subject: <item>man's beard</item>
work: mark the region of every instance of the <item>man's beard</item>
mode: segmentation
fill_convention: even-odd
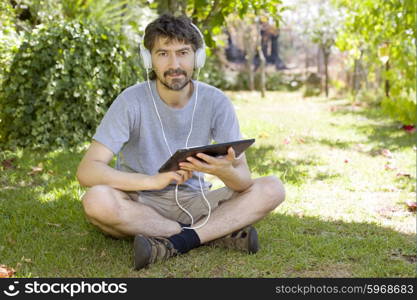
[[[178,91],[182,90],[191,80],[191,78],[187,76],[187,74],[184,70],[180,69],[176,69],[176,70],[171,69],[165,72],[164,71],[164,80],[162,80],[157,76],[160,82],[166,87],[171,90]],[[174,75],[173,74],[178,75],[176,74],[181,74],[185,76],[182,78],[173,78],[170,83],[166,80],[165,79],[168,75]]]

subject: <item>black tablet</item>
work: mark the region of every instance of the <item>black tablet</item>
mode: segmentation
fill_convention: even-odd
[[[185,162],[187,157],[194,156],[199,153],[203,153],[214,157],[223,155],[227,155],[227,151],[229,147],[233,147],[236,157],[243,153],[249,146],[255,142],[255,139],[248,139],[244,140],[241,140],[224,143],[212,144],[210,145],[194,147],[182,149],[178,149],[162,166],[158,171],[161,172],[175,171],[179,170],[179,162]]]

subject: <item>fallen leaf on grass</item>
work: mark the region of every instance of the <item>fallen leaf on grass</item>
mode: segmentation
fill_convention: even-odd
[[[391,252],[391,257],[394,259],[402,259],[408,262],[409,263],[415,264],[417,260],[417,256],[414,254],[410,255],[408,254],[404,254],[402,253],[402,249],[397,249]]]
[[[262,139],[263,138],[269,138],[270,135],[269,134],[265,132],[262,132],[258,134],[258,138]]]
[[[397,208],[392,206],[385,206],[387,207],[383,207],[376,210],[377,213],[383,217],[388,218],[386,219],[391,219],[393,217],[395,213],[399,211],[400,209]]]
[[[78,232],[76,233],[75,234],[75,235],[80,236],[84,236],[88,235],[88,232]]]
[[[403,172],[399,172],[395,175],[398,177],[402,176],[410,178],[411,176],[411,174]]]
[[[29,174],[27,175],[35,175],[35,174],[43,171],[43,166],[41,162],[40,164],[37,165],[39,166],[31,167],[31,171],[27,173]]]
[[[368,149],[367,149],[365,144],[360,143],[355,145],[354,145],[353,149],[360,152],[366,152],[370,150]]]
[[[417,205],[416,201],[406,201],[406,203],[407,207],[410,212],[415,212],[417,207]]]
[[[25,258],[24,255],[21,259],[21,261],[23,261],[27,263],[32,263],[32,260],[29,258]]]
[[[8,267],[4,265],[0,265],[0,278],[8,278],[12,277],[15,273],[15,270],[12,268]]]
[[[402,255],[403,259],[404,259],[410,263],[415,264],[417,260],[417,256],[415,255],[406,255],[404,254]]]
[[[402,128],[403,129],[407,132],[410,133],[412,133],[416,131],[416,127],[413,125],[403,125]]]
[[[397,192],[398,190],[395,186],[391,185],[385,185],[387,186],[382,186],[381,189],[383,191],[393,192]]]
[[[100,255],[100,257],[102,257],[106,256],[105,250],[103,250]]]
[[[17,160],[14,158],[10,158],[12,159],[7,159],[3,161],[2,160],[2,165],[4,168],[5,169],[15,169],[15,167],[13,163]]]
[[[16,242],[12,237],[8,236],[7,237],[6,239],[9,244],[14,245],[16,244]]]
[[[389,158],[393,158],[393,155],[390,150],[386,149],[383,149],[380,151],[381,155],[382,155]]]
[[[387,162],[384,167],[386,171],[387,170],[396,170],[397,168],[395,165],[390,162]]]

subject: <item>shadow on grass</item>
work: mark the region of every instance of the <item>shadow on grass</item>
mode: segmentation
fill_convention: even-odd
[[[383,114],[380,108],[374,106],[367,108],[362,108],[355,110],[341,109],[334,112],[335,115],[350,115],[361,116],[369,120],[379,122],[367,125],[360,123],[352,125],[359,133],[367,136],[368,140],[376,145],[375,147],[379,149],[382,147],[387,148],[393,151],[406,148],[410,148],[416,144],[416,132],[412,133],[407,132],[401,128],[401,124],[391,119],[387,116]],[[375,152],[374,151],[370,151],[371,155]]]
[[[317,138],[310,136],[302,136],[303,144],[321,144],[323,145],[331,148],[348,149],[354,144],[354,142],[350,142],[342,141],[338,138],[331,139],[327,138]]]
[[[296,185],[304,184],[307,179],[312,180],[324,180],[341,176],[339,174],[317,171],[312,174],[311,167],[323,165],[319,157],[309,154],[304,159],[291,159],[279,157],[280,156],[276,154],[280,151],[273,145],[262,145],[251,147],[245,152],[251,172],[263,175],[269,175],[274,174],[281,178],[284,183],[287,182]]]
[[[287,268],[283,271],[285,276],[317,277],[343,277],[362,276],[367,277],[374,276],[379,277],[394,276],[414,276],[416,259],[415,236],[402,233],[370,223],[345,222],[334,220],[322,220],[316,217],[272,214],[260,223],[260,234],[264,236],[264,243],[275,246],[280,248],[271,251],[281,252]],[[405,269],[409,270],[403,273]]]

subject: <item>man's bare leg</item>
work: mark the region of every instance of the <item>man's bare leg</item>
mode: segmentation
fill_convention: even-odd
[[[115,237],[133,236],[138,235],[169,237],[182,232],[179,224],[160,215],[153,209],[145,205],[131,200],[128,194],[108,186],[100,185],[89,189],[83,197],[83,203],[86,214],[90,221],[107,233]],[[196,230],[201,242],[205,243],[226,235],[247,225],[252,224],[261,219],[280,204],[285,199],[285,192],[282,183],[274,176],[255,179],[251,187],[234,198],[224,203],[212,212],[210,219],[206,225]],[[198,226],[203,220],[193,225]]]
[[[215,209],[206,225],[200,228],[193,230],[184,230],[166,239],[161,239],[139,235],[135,237],[134,245],[135,261],[135,269],[140,269],[155,262],[164,260],[179,253],[185,253],[194,248],[200,245],[229,234],[261,219],[280,204],[285,199],[285,192],[281,182],[274,176],[256,179],[253,185],[245,191],[225,202]],[[255,249],[248,245],[248,251],[254,253]],[[197,226],[202,224],[203,220],[194,225]]]
[[[251,187],[234,198],[225,202],[214,211],[206,225],[195,230],[202,244],[221,237],[258,221],[267,215],[271,211],[284,201],[285,197],[285,193],[283,185],[276,177],[271,176],[256,179]],[[198,227],[204,220],[193,225]]]
[[[155,236],[168,237],[176,234],[181,231],[181,227],[179,223],[168,219],[160,215],[152,208],[135,201],[132,201],[128,194],[105,185],[99,185],[90,188],[82,198],[84,208],[87,218],[95,225],[105,232],[117,238],[142,234],[148,236]]]

